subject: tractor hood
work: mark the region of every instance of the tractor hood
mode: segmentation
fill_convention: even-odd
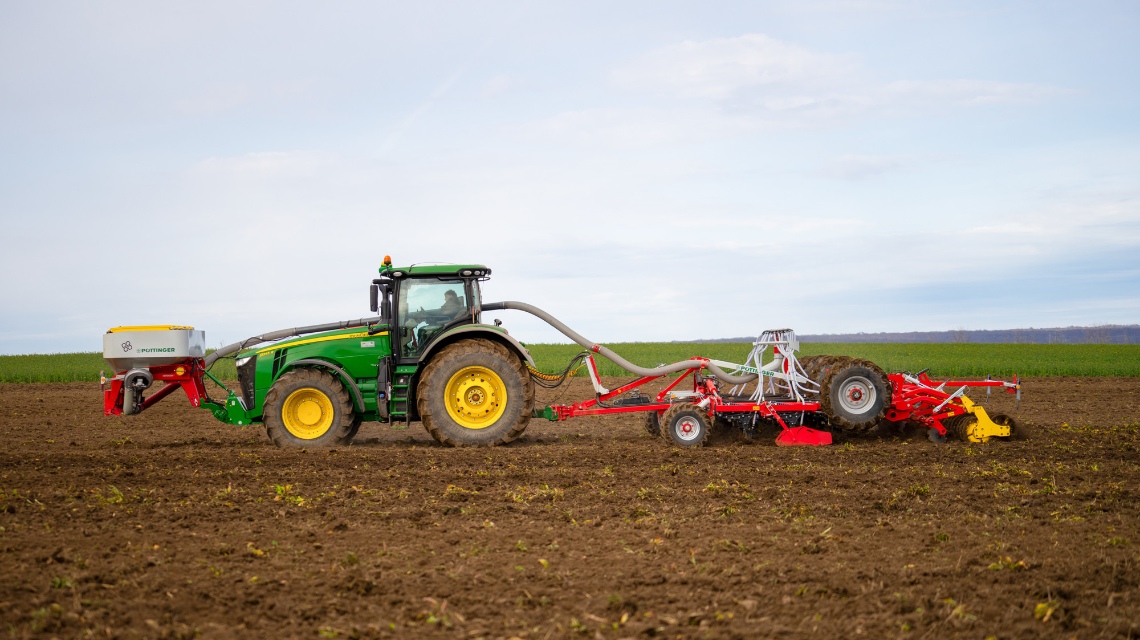
[[[366,326],[348,328],[310,334],[303,336],[291,338],[267,345],[260,345],[256,348],[243,351],[235,355],[238,360],[267,353],[280,349],[325,342],[344,340],[368,340],[378,335],[384,335],[388,332],[385,330],[370,336]]]

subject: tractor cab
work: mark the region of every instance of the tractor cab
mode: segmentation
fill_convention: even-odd
[[[392,349],[398,361],[416,361],[436,337],[458,326],[479,323],[481,302],[479,282],[489,277],[491,270],[482,265],[415,265],[404,268],[391,267],[390,258],[386,257],[380,269],[381,277],[373,280],[371,291],[371,308],[381,316],[390,328]]]

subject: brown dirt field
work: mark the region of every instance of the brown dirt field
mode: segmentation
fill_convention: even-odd
[[[534,421],[521,441],[495,449],[449,449],[434,445],[418,423],[405,432],[367,423],[352,446],[331,450],[278,450],[259,427],[231,428],[174,396],[138,417],[103,418],[98,387],[88,384],[0,385],[0,587],[0,631],[14,637],[482,637],[559,638],[677,637],[1122,638],[1140,635],[1140,449],[1140,379],[1028,379],[1019,418],[1033,427],[1028,441],[936,445],[919,436],[854,438],[827,448],[777,448],[770,432],[753,443],[723,436],[708,449],[682,450],[643,433],[638,414],[558,423]],[[566,399],[589,397],[586,381],[576,380]],[[1013,398],[1002,395],[993,404],[1011,411]]]

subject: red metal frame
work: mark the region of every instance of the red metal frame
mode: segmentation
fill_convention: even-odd
[[[203,399],[207,397],[204,382],[205,365],[203,359],[195,359],[188,363],[148,367],[155,382],[161,381],[167,383],[141,402],[140,412],[148,408],[180,388],[184,390],[192,406],[199,407]],[[122,415],[124,396],[123,389],[124,375],[120,374],[100,384],[104,395],[104,416]]]
[[[948,434],[942,420],[968,413],[965,405],[953,396],[963,387],[971,388],[980,387],[1000,387],[1009,393],[1018,393],[1020,388],[1019,380],[1015,375],[1012,383],[998,380],[972,381],[963,381],[951,380],[940,382],[930,379],[924,371],[916,376],[919,385],[907,380],[904,373],[895,373],[888,376],[893,388],[892,403],[886,414],[886,419],[895,422],[911,420],[936,430],[942,437]],[[951,392],[944,391],[947,388],[953,388]],[[933,410],[941,407],[937,413]]]
[[[820,410],[819,402],[782,402],[778,401],[748,402],[733,402],[725,400],[720,394],[712,378],[698,378],[697,373],[704,369],[709,359],[694,357],[702,365],[683,372],[654,397],[655,402],[635,405],[603,406],[606,401],[671,374],[643,377],[592,399],[567,405],[554,405],[550,407],[556,420],[561,421],[576,417],[654,411],[661,414],[672,405],[663,399],[686,378],[693,377],[694,402],[707,410],[710,417],[714,417],[717,413],[755,413],[762,417],[775,419],[782,431],[776,442],[782,446],[807,445],[826,445],[832,442],[831,434],[806,427],[789,427],[781,418],[780,413],[815,412]],[[595,367],[591,355],[588,359],[588,366]]]

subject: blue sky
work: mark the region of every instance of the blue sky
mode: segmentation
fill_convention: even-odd
[[[97,3],[0,2],[0,211],[6,242],[0,257],[0,353],[99,350],[102,331],[120,324],[185,323],[205,329],[211,346],[282,327],[367,316],[367,286],[385,253],[397,262],[484,262],[495,270],[485,298],[530,301],[596,341],[675,340],[753,335],[766,328],[792,326],[802,333],[1006,328],[1140,322],[1140,6],[1134,2],[797,2],[775,2]],[[551,341],[559,336],[525,315],[498,314],[521,340]]]

